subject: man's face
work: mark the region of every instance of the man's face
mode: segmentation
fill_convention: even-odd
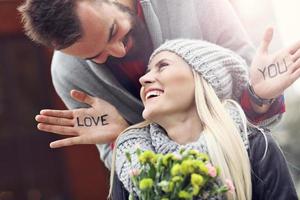
[[[142,50],[150,49],[149,42],[145,25],[135,15],[131,14],[128,8],[116,3],[108,4],[110,3],[104,3],[100,5],[96,5],[85,1],[78,4],[77,11],[81,24],[82,24],[83,34],[82,38],[69,47],[61,50],[63,52],[83,59],[87,59],[100,64],[106,62],[108,58],[115,60],[125,60],[137,58],[141,56]]]

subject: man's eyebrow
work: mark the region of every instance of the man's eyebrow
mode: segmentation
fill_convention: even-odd
[[[109,33],[107,42],[109,42],[111,39],[113,35],[112,36],[114,29],[115,24],[116,26],[116,21],[114,20],[109,30]],[[84,59],[86,60],[92,60],[98,57],[102,52],[98,53],[97,55],[90,57]]]

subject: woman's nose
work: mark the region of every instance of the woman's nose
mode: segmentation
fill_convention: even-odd
[[[146,84],[153,83],[155,78],[154,79],[154,74],[150,71],[148,72],[141,77],[140,77],[139,81],[142,86],[145,86]]]

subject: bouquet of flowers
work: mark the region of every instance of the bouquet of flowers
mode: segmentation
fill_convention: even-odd
[[[208,199],[215,198],[228,191],[234,191],[234,186],[230,180],[226,180],[226,185],[222,185],[220,180],[218,177],[220,173],[220,169],[211,164],[208,156],[195,150],[182,150],[178,153],[171,153],[164,155],[155,153],[151,151],[142,151],[137,148],[136,152],[140,165],[140,169],[132,169],[130,173],[135,193],[140,200],[157,200],[194,199]],[[131,155],[127,151],[126,156],[129,162],[131,163]],[[134,194],[131,192],[129,199],[134,199]]]

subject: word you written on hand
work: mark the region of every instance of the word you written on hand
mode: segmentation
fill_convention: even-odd
[[[79,117],[75,118],[77,119],[77,124],[79,127],[86,126],[84,127],[98,126],[99,122],[100,124],[100,125],[104,126],[110,124],[107,121],[107,119],[108,115],[106,114],[96,117],[90,116],[85,117],[80,120],[80,118]]]
[[[265,80],[267,75],[271,78],[273,78],[277,76],[286,72],[287,72],[288,68],[287,70],[288,67],[285,59],[284,58],[281,64],[280,65],[278,61],[275,65],[274,63],[267,66],[262,69],[258,69],[262,74]]]

